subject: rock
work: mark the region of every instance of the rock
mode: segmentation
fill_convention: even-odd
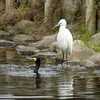
[[[21,54],[22,55],[32,56],[33,55],[39,52],[39,49],[36,48],[31,46],[18,45],[16,48],[17,52]]]
[[[36,56],[39,56],[50,57],[52,58],[57,56],[57,54],[53,52],[48,51],[46,52],[42,52],[36,53],[35,57]]]
[[[30,45],[41,49],[50,47],[51,44],[56,41],[56,34],[53,35],[47,36],[46,36],[41,40],[35,43],[30,44]]]
[[[11,41],[4,40],[0,40],[0,48],[14,48],[16,45],[16,43]]]
[[[17,53],[15,48],[8,48],[10,49],[6,48],[5,51],[6,49],[6,60],[7,62],[16,61],[17,59]]]
[[[33,42],[34,40],[34,38],[30,35],[18,34],[20,35],[15,35],[13,39],[13,41],[17,43],[18,44],[24,44],[29,42]]]
[[[5,62],[12,61],[16,60],[16,55],[17,55],[15,47],[16,47],[16,46],[15,42],[4,40],[0,40],[0,61]]]
[[[16,31],[16,33],[20,33],[23,34],[21,33],[28,34],[32,34],[33,32],[33,30],[35,26],[33,22],[28,20],[21,20],[21,21],[17,23],[14,27],[14,28]]]
[[[97,65],[95,63],[88,59],[85,61],[84,61],[83,65],[88,68],[93,68]]]
[[[97,53],[93,55],[87,60],[87,62],[90,66],[89,62],[93,63],[92,64],[92,66],[100,66],[100,53]]]
[[[75,40],[73,45],[73,49],[72,58],[74,60],[80,60],[78,61],[83,60],[84,60],[88,58],[95,53],[93,49],[88,48],[84,43],[83,41],[79,40]]]
[[[34,56],[39,56],[43,58],[44,59],[43,63],[46,64],[55,64],[57,55],[55,52],[47,51],[42,52],[44,51],[40,51],[40,52],[35,54]]]
[[[96,33],[98,34],[93,35],[90,40],[90,43],[98,46],[99,44],[100,46],[100,33]]]

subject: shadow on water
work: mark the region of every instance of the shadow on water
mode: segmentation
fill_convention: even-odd
[[[21,67],[13,65],[9,67],[9,65],[5,65],[1,66],[0,64],[1,71],[0,76],[0,100],[39,100],[58,100],[56,99],[63,100],[100,100],[100,77],[96,75],[95,76],[93,72],[85,72],[83,71],[77,72],[76,67],[74,71],[72,69],[65,67],[66,68],[62,68],[62,66],[47,66],[39,69],[39,73],[33,73],[33,70],[29,69],[24,68],[26,67],[19,66]]]

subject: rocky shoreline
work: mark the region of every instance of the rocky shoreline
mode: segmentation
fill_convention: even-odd
[[[8,28],[8,31],[6,31],[0,30],[0,62],[7,62],[7,63],[11,62],[16,61],[20,63],[24,61],[28,62],[26,61],[30,60],[26,58],[31,58],[35,56],[42,56],[46,59],[45,63],[55,63],[53,62],[58,56],[58,59],[60,55],[61,55],[58,48],[57,49],[56,38],[56,34],[51,35],[42,37],[33,35],[32,31],[33,23],[30,21],[22,20],[24,21],[22,21],[18,23],[14,26],[12,28]],[[78,61],[85,64],[87,66],[92,67],[96,66],[100,66],[100,62],[99,57],[100,59],[100,53],[96,53],[93,49],[88,47],[83,41],[79,40],[74,40],[73,51],[73,53],[71,57],[70,58],[71,61]],[[91,37],[91,43],[95,43],[100,44],[99,41],[96,41],[96,37],[100,38],[100,33],[95,34],[97,35]],[[24,28],[28,27],[27,29]],[[29,28],[29,31],[28,29]],[[97,42],[94,42],[95,41]]]

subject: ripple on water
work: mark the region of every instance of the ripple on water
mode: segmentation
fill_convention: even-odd
[[[9,98],[13,98],[9,100],[11,100],[19,98],[28,98],[28,100],[32,98],[37,100],[42,98],[44,100],[44,99],[46,100],[51,99],[49,100],[55,99],[53,100],[60,99],[67,100],[65,99],[72,100],[100,100],[100,72],[98,69],[96,72],[96,70],[90,73],[83,71],[78,72],[79,70],[75,72],[72,70],[66,70],[68,69],[61,67],[63,66],[52,66],[48,65],[39,69],[40,77],[36,77],[36,76],[35,72],[34,74],[32,69],[27,67],[28,66],[14,65],[8,65],[4,66],[5,65],[1,66],[2,70],[6,70],[4,73],[11,77],[9,77],[5,76],[3,79],[3,76],[0,76],[0,97],[2,97],[2,100],[5,98],[5,99]],[[11,95],[6,95],[7,93],[10,94],[11,92]],[[33,77],[34,75],[35,77]],[[3,94],[4,92],[4,96]],[[22,77],[19,77],[20,76]],[[74,77],[75,76],[77,77]],[[8,78],[10,79],[7,79]]]

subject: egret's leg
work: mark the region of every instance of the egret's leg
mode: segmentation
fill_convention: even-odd
[[[64,52],[62,50],[62,59],[64,62]]]
[[[68,53],[66,53],[66,60],[68,66]]]
[[[68,54],[66,52],[66,61],[68,61]]]

